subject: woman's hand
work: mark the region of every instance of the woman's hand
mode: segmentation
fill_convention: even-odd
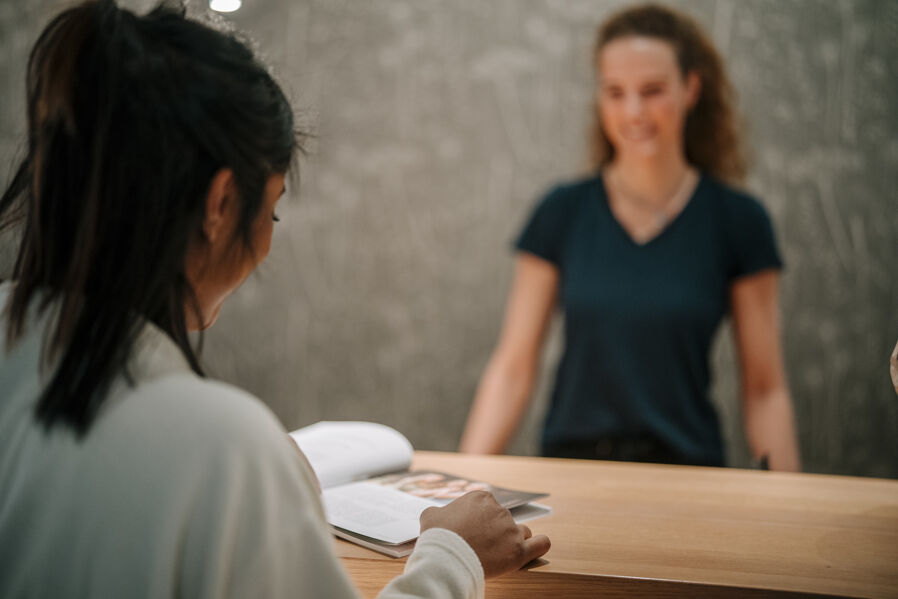
[[[736,280],[731,287],[731,307],[736,346],[739,358],[742,402],[747,441],[755,459],[768,458],[771,470],[800,471],[801,465],[795,429],[793,408],[786,381],[780,338],[778,298],[778,272],[771,269]]]
[[[532,560],[544,555],[550,549],[550,541],[546,535],[533,535],[527,526],[515,523],[508,509],[502,507],[488,491],[472,491],[443,507],[432,507],[425,510],[420,516],[421,532],[431,528],[443,528],[455,532],[469,544],[478,556],[486,578],[494,577],[519,569]]]

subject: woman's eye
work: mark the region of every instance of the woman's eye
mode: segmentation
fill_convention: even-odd
[[[280,222],[280,218],[276,215],[278,214],[273,213],[272,218],[273,221],[276,222]]]

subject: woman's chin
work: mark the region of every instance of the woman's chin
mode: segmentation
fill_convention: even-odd
[[[221,303],[215,307],[210,316],[206,317],[204,315],[204,321],[202,326],[200,330],[204,331],[212,327],[217,320],[221,309]]]
[[[666,154],[662,145],[655,140],[647,140],[640,142],[632,142],[627,144],[620,149],[624,150],[621,153],[622,157],[638,160],[649,160],[656,159]]]
[[[219,304],[211,310],[204,310],[202,316],[202,324],[198,325],[195,318],[188,314],[188,324],[187,328],[189,332],[205,331],[211,327],[217,320],[221,308],[221,304]]]

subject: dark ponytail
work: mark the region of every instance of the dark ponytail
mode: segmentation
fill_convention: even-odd
[[[143,17],[118,8],[112,0],[97,0],[64,11],[46,26],[31,52],[27,72],[28,150],[0,201],[0,229],[21,222],[22,240],[14,267],[15,288],[5,309],[8,322],[7,348],[22,336],[30,309],[42,312],[52,305],[54,319],[42,361],[52,374],[37,406],[37,417],[48,426],[60,420],[84,434],[105,398],[113,378],[122,372],[127,378],[129,355],[145,320],[153,322],[174,339],[195,373],[203,374],[187,335],[185,309],[200,311],[184,270],[188,244],[202,236],[206,191],[216,171],[231,168],[242,204],[235,242],[251,252],[251,232],[269,176],[289,170],[296,146],[292,111],[282,91],[246,45],[234,37],[185,18],[183,8],[160,6]]]

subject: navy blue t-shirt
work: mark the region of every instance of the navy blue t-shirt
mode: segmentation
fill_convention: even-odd
[[[602,179],[598,176],[556,187],[538,204],[515,246],[555,264],[560,272],[559,300],[564,314],[564,352],[557,373],[552,399],[543,430],[543,444],[586,441],[609,435],[653,435],[688,461],[724,465],[724,453],[717,415],[709,396],[710,377],[709,354],[714,334],[729,308],[729,288],[734,279],[766,269],[782,267],[770,220],[760,202],[703,174],[693,194],[678,216],[656,237],[644,244],[636,243],[611,213]]]

